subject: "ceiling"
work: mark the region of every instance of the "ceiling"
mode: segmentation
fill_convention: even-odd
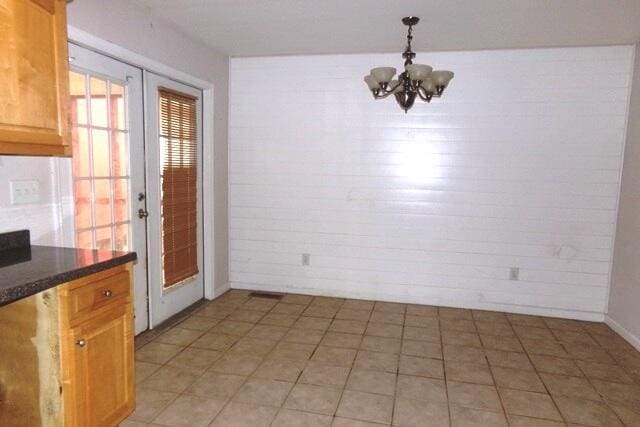
[[[213,48],[232,56],[249,56],[295,54],[398,52],[404,47],[406,30],[399,20],[405,15],[419,16],[422,20],[414,30],[414,50],[430,51],[626,44],[640,42],[640,0],[339,0],[135,0],[152,9],[154,13],[172,22],[186,34],[201,40]]]

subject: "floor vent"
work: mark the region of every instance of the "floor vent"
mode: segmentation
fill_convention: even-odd
[[[252,292],[248,295],[251,297],[259,298],[274,299],[278,300],[282,299],[283,295],[284,294],[280,294],[261,292]]]

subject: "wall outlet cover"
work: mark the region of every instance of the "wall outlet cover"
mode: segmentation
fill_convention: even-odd
[[[38,180],[12,180],[10,183],[11,204],[16,205],[34,203],[40,202],[40,188]]]

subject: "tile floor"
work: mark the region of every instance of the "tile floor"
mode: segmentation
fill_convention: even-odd
[[[484,311],[285,294],[281,300],[250,297],[247,291],[231,291],[212,302],[202,304],[169,330],[143,335],[137,342],[137,409],[122,426],[162,425],[169,426],[467,426],[640,426],[640,354],[604,324]]]

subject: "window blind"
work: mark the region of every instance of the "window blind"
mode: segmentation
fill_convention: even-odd
[[[165,288],[180,282],[198,273],[197,256],[197,131],[196,115],[197,98],[165,88],[159,88],[159,98],[161,161],[161,201],[163,276]]]

